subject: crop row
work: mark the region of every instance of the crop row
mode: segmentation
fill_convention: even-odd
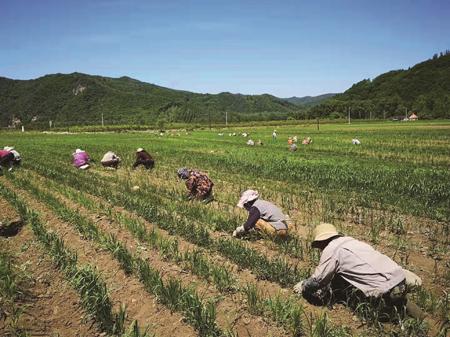
[[[181,311],[185,317],[186,321],[199,331],[200,336],[220,336],[225,334],[217,326],[215,320],[215,305],[211,302],[203,303],[200,297],[193,288],[183,288],[179,280],[170,277],[165,283],[159,272],[150,266],[148,262],[141,258],[132,254],[114,235],[102,231],[92,222],[75,211],[65,206],[60,200],[49,193],[41,190],[25,179],[12,179],[16,185],[29,191],[37,198],[50,207],[60,219],[70,224],[82,235],[87,239],[95,242],[105,249],[109,251],[113,257],[117,260],[126,274],[135,274],[143,284],[145,289],[150,293],[155,295],[161,303],[165,305],[172,310]]]
[[[143,197],[138,194],[132,194],[128,188],[116,190],[102,181],[95,181],[93,176],[77,177],[80,172],[62,172],[47,168],[41,165],[35,164],[32,168],[47,177],[102,198],[117,206],[121,206],[141,216],[145,219],[156,224],[170,233],[179,235],[190,242],[217,252],[226,257],[230,258],[241,267],[250,269],[261,279],[277,282],[283,286],[291,286],[296,283],[298,279],[304,279],[309,273],[309,269],[300,269],[296,266],[292,266],[285,260],[281,258],[270,259],[253,249],[246,247],[242,241],[226,238],[214,239],[204,225],[197,225],[191,220],[184,218],[177,213],[177,208],[173,206],[167,210],[154,199],[147,199],[152,196]],[[238,260],[237,256],[246,257]]]
[[[154,227],[149,233],[144,224],[137,219],[129,217],[121,213],[113,212],[109,206],[101,202],[96,202],[82,194],[73,190],[65,189],[60,191],[67,197],[76,202],[81,204],[91,211],[104,213],[108,215],[108,219],[125,227],[138,240],[140,244],[144,243],[157,250],[162,256],[175,262],[180,263],[187,268],[193,273],[213,283],[219,291],[226,293],[229,292],[240,291],[247,299],[247,303],[251,306],[251,292],[257,289],[255,284],[248,283],[244,286],[239,287],[230,270],[224,266],[220,266],[208,259],[203,251],[199,249],[180,251],[177,239],[164,237]],[[257,311],[250,310],[255,314],[262,315],[265,313],[267,317],[286,328],[293,336],[300,336],[304,333],[301,318],[303,311],[303,307],[296,301],[291,298],[284,298],[279,295],[273,297],[259,298],[261,310]],[[53,182],[49,182],[52,188],[60,187]]]
[[[84,266],[78,266],[76,252],[72,251],[65,246],[64,242],[56,233],[47,231],[38,214],[28,208],[24,201],[19,198],[15,193],[0,184],[0,194],[8,200],[18,211],[25,221],[29,222],[36,238],[46,249],[56,267],[63,272],[66,278],[75,290],[79,293],[82,305],[88,314],[98,322],[100,330],[115,336],[130,337],[149,336],[147,328],[141,335],[137,321],[133,321],[128,330],[125,332],[126,310],[125,306],[121,306],[119,312],[115,313],[112,307],[112,303],[109,297],[106,285],[94,268],[88,265]]]

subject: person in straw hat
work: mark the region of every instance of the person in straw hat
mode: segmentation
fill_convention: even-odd
[[[405,312],[399,310],[405,308],[411,316],[418,318],[423,317],[421,310],[414,304],[406,299],[407,291],[412,287],[421,285],[421,279],[413,273],[404,269],[387,256],[377,251],[368,244],[357,240],[351,237],[341,235],[332,224],[322,223],[314,229],[314,239],[311,246],[322,251],[319,263],[311,277],[298,283],[294,287],[294,292],[301,294],[311,302],[324,304],[328,301],[342,301],[352,306],[356,306],[363,301],[378,305],[382,304],[384,308],[395,308],[400,312]]]
[[[243,225],[236,228],[233,233],[233,237],[239,237],[254,229],[264,233],[269,236],[274,237],[286,237],[288,233],[288,216],[284,214],[280,208],[270,202],[260,199],[258,191],[254,190],[247,190],[243,192],[237,205],[237,207],[246,209],[249,213],[247,221]]]
[[[142,148],[138,148],[136,151],[136,160],[132,167],[135,170],[138,166],[142,165],[147,169],[153,169],[155,164],[154,160],[150,154]]]

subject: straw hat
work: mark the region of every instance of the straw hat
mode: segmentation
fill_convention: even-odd
[[[237,205],[237,207],[242,208],[243,208],[244,204],[245,204],[248,202],[255,200],[259,198],[259,194],[258,191],[254,190],[245,190],[247,191],[243,192]]]
[[[15,150],[14,149],[14,147],[6,146],[5,145],[4,150],[9,151]]]
[[[137,152],[141,152],[145,150],[143,148],[139,148],[135,151]]]
[[[83,152],[84,152],[84,151],[80,149],[76,149],[75,152],[77,154]]]
[[[327,223],[320,223],[314,230],[314,240],[312,243],[312,247],[316,247],[319,242],[327,240],[335,236],[340,236],[335,226],[331,224]]]

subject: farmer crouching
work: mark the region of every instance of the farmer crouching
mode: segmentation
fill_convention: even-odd
[[[142,148],[138,148],[136,151],[136,160],[132,168],[135,169],[140,165],[142,165],[147,169],[153,169],[155,164],[154,160],[150,154]]]
[[[14,149],[14,147],[5,146],[4,149],[5,150],[11,152],[14,156],[13,165],[18,167],[19,166],[21,165],[21,157],[19,153]]]
[[[185,181],[186,187],[188,191],[188,199],[190,200],[195,198],[201,200],[205,203],[209,203],[214,199],[212,191],[214,184],[208,176],[204,173],[195,170],[191,170],[186,168],[180,168],[177,172],[178,177]]]
[[[72,154],[73,158],[73,164],[76,168],[84,170],[89,168],[90,166],[90,157],[88,153],[83,150],[79,149],[76,149],[74,153]]]
[[[294,287],[294,292],[301,294],[310,302],[321,305],[336,302],[342,302],[354,308],[361,307],[361,303],[367,303],[382,310],[380,318],[389,319],[394,312],[404,313],[404,307],[410,315],[417,318],[423,317],[421,310],[414,304],[407,300],[406,296],[408,287],[422,284],[420,278],[412,272],[405,270],[387,256],[377,251],[369,245],[356,239],[339,234],[333,224],[323,223],[315,227],[312,247],[322,251],[319,263],[311,277],[298,283]]]
[[[110,151],[108,151],[103,157],[101,161],[102,166],[108,169],[117,169],[119,164],[121,160],[114,152]]]
[[[14,162],[14,155],[12,152],[5,150],[0,150],[0,175],[4,174],[3,173],[3,166],[7,166],[8,167],[8,171],[12,171]]]
[[[250,230],[255,229],[262,232],[271,237],[286,237],[288,233],[288,226],[287,222],[288,218],[277,206],[267,201],[259,199],[258,191],[252,190],[248,190],[243,192],[239,201],[236,207],[245,208],[249,213],[248,218],[244,225],[237,227],[233,233],[233,237],[239,237],[249,232]]]

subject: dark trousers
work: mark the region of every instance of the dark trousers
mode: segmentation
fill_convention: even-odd
[[[111,168],[117,169],[120,162],[119,160],[112,160],[110,161],[102,162],[103,167],[113,167]]]
[[[136,160],[136,161],[133,165],[133,169],[137,168],[139,165],[143,165],[146,169],[153,169],[154,167],[154,160],[148,159],[150,160]]]
[[[3,165],[7,165],[10,169],[13,166],[14,162],[14,154],[12,153],[10,153],[5,156],[1,158],[0,159],[0,173]]]
[[[376,313],[377,320],[382,321],[390,321],[394,320],[399,316],[404,316],[407,303],[406,295],[407,291],[405,281],[403,281],[384,294],[380,297],[368,297],[361,291],[349,283],[338,274],[333,279],[330,285],[319,289],[311,293],[303,293],[304,298],[309,302],[316,305],[327,305],[331,306],[336,303],[340,303],[349,307],[359,313],[364,317]]]

